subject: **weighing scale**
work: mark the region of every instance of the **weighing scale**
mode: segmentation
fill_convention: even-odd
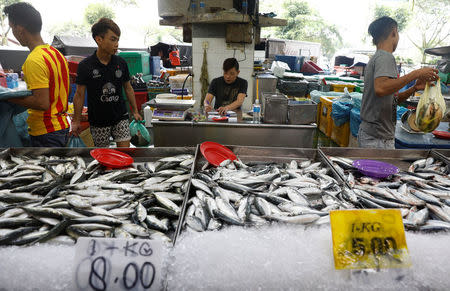
[[[170,121],[184,121],[186,117],[187,110],[195,105],[195,100],[188,100],[166,99],[154,99],[146,103],[151,107],[156,108],[153,112],[153,119]]]

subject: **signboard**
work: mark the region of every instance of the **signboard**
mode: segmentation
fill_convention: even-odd
[[[378,209],[376,210],[347,210],[331,211],[330,216],[333,244],[333,249],[335,265],[335,269],[365,269],[398,268],[409,267],[411,264],[406,242],[403,223],[401,214],[399,210],[391,209]]]
[[[163,254],[167,252],[164,242],[156,240],[126,239],[98,238],[79,238],[76,247],[76,251],[74,277],[75,285],[78,290],[99,290],[103,291],[110,290],[162,290],[162,274]]]

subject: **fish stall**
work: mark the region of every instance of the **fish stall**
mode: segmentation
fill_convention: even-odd
[[[127,238],[156,236],[163,240],[171,241],[175,232],[185,192],[189,185],[195,149],[191,148],[131,149],[122,149],[134,158],[133,168],[115,170],[105,167],[89,156],[89,149],[66,149],[23,148],[2,150],[2,174],[0,174],[1,228],[17,228],[17,230],[2,232],[1,245],[32,245],[42,242],[52,242],[64,244],[74,244],[76,239],[81,236]],[[154,232],[150,233],[148,228],[141,227],[139,224],[153,225]]]
[[[284,113],[279,107],[272,110],[275,117],[271,117],[273,121],[261,122],[255,123],[243,117],[247,114],[241,110],[229,111],[225,117],[209,112],[204,117],[202,113],[195,113],[193,118],[189,120],[185,118],[181,119],[172,119],[161,116],[154,115],[151,124],[154,137],[154,143],[155,147],[162,147],[187,146],[199,144],[206,140],[213,140],[223,144],[229,144],[247,146],[261,146],[295,148],[312,148],[317,127],[316,120],[317,105],[310,107],[305,107],[297,106],[300,113],[306,116],[297,122],[288,123],[287,110],[287,98]],[[267,118],[269,116],[269,110],[265,110]],[[306,114],[307,109],[310,113]]]
[[[180,146],[187,146],[197,144],[206,140],[214,140],[220,143],[229,144],[255,146],[260,146],[265,145],[273,147],[289,147],[312,148],[317,126],[316,124],[301,125],[283,124],[254,124],[250,122],[238,122],[234,123],[212,122],[176,121],[171,121],[153,120],[152,127],[155,147]]]
[[[160,289],[172,290],[203,289],[237,290],[248,289],[362,289],[437,289],[442,290],[450,288],[448,269],[450,238],[450,171],[449,150],[381,150],[326,148],[312,149],[227,146],[239,158],[234,161],[226,160],[216,167],[209,164],[198,148],[122,149],[136,161],[129,169],[113,170],[103,167],[89,156],[89,149],[4,149],[0,155],[0,269],[1,287],[6,289],[37,290],[85,289],[76,284],[74,277],[78,253],[76,241],[83,237],[102,238],[142,239],[165,242],[165,248],[161,250]],[[399,209],[402,215],[411,263],[409,268],[391,269],[335,270],[329,211],[342,209]],[[400,172],[381,179],[370,178],[355,169],[353,162],[359,159],[372,159],[387,162],[398,167]],[[104,290],[118,290],[104,285]]]

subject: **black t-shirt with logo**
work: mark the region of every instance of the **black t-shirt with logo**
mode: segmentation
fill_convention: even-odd
[[[240,93],[247,94],[247,89],[248,85],[247,81],[243,79],[238,77],[232,84],[227,84],[224,79],[224,77],[220,77],[213,80],[209,86],[208,93],[212,94],[215,98],[215,103],[214,108],[217,109],[220,107],[228,105],[236,101],[237,97]]]
[[[113,126],[120,121],[128,118],[128,113],[123,96],[122,91],[124,83],[130,80],[129,72],[127,64],[125,60],[119,56],[113,55],[110,61],[107,65],[102,64],[95,53],[79,63],[77,73],[76,84],[87,86],[88,102],[88,116],[90,124],[98,127]]]

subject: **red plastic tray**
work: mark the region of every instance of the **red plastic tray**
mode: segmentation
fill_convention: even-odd
[[[212,118],[212,121],[217,122],[228,122],[228,117],[224,116],[226,117],[216,117]]]
[[[207,159],[209,163],[217,167],[218,166],[224,161],[228,159],[232,160],[236,160],[237,158],[231,150],[224,146],[220,144],[213,142],[205,142],[200,145],[200,150],[203,156]]]
[[[433,135],[437,138],[444,139],[450,139],[450,132],[446,131],[432,131]]]
[[[114,168],[123,168],[131,165],[134,161],[132,157],[125,153],[116,150],[110,149],[106,149],[100,148],[102,149],[95,149],[90,151],[91,156],[95,159],[101,164],[107,167]]]

